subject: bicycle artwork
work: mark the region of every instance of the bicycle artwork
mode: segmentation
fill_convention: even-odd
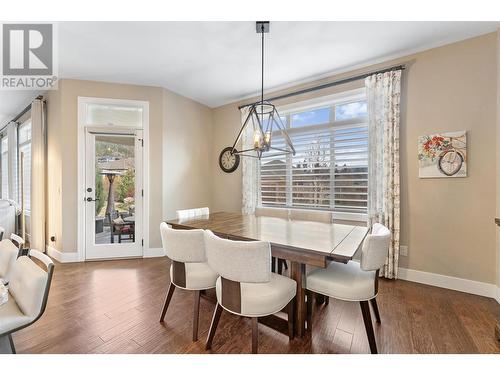
[[[459,177],[467,177],[467,153],[466,149],[467,144],[466,131],[456,131],[430,135],[420,136],[418,142],[419,178]]]

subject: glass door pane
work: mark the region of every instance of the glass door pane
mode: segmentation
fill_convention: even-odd
[[[131,243],[136,242],[135,229],[135,218],[136,178],[135,137],[131,135],[117,135],[108,134],[95,136],[95,245]]]

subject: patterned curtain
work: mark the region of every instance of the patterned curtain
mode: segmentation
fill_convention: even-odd
[[[259,178],[260,180],[260,166],[259,159],[255,157],[245,156],[241,156],[242,172],[242,214],[255,214],[255,209],[259,203],[260,197]],[[253,146],[253,126],[246,126],[242,135],[242,149],[251,149]],[[248,115],[248,107],[243,107],[241,110],[241,124],[243,124]]]
[[[370,226],[377,222],[387,226],[391,232],[392,238],[388,255],[384,266],[380,273],[382,277],[398,279],[398,269],[400,230],[400,177],[399,154],[399,142],[401,79],[401,70],[396,70],[373,75],[365,79],[365,85],[367,90],[369,122],[369,162],[368,195],[368,222]]]
[[[44,252],[45,248],[45,205],[46,201],[45,190],[45,152],[46,138],[45,133],[46,129],[44,101],[37,98],[32,104],[31,109],[32,132],[31,151],[31,244],[31,248]]]

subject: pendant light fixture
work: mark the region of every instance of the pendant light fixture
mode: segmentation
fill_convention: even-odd
[[[266,152],[271,150],[278,151],[267,155],[274,156],[284,154],[291,154],[295,155],[295,150],[281,118],[275,106],[264,98],[264,34],[269,32],[270,26],[270,21],[256,21],[256,32],[261,35],[261,95],[260,100],[249,105],[248,114],[244,122],[232,147],[231,154],[245,156],[256,157],[260,159],[267,157]],[[241,138],[244,131],[247,131],[248,126],[253,130],[252,147],[239,151],[235,148]],[[273,137],[284,138],[285,144],[282,148],[273,146]]]

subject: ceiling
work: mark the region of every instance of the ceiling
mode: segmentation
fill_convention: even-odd
[[[58,27],[59,77],[156,86],[161,86],[212,107],[217,106],[251,96],[260,90],[260,37],[255,33],[255,22],[61,22]],[[494,31],[500,27],[500,22],[271,22],[271,33],[266,35],[266,71],[265,86],[267,90],[309,80],[355,67],[404,55]],[[11,118],[28,104],[38,93],[30,91],[0,91],[0,125]]]

